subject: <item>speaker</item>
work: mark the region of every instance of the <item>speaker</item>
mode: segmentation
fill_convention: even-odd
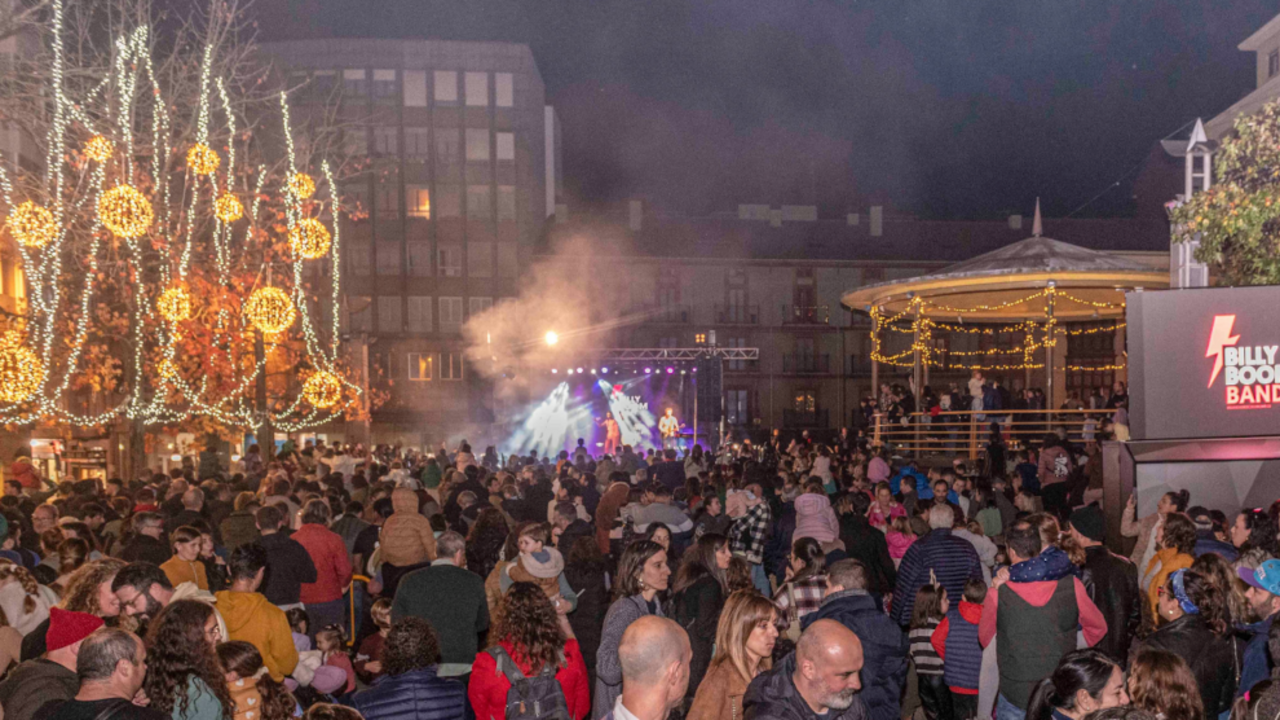
[[[722,374],[723,360],[719,357],[700,358],[696,363],[696,386],[698,405],[698,424],[709,425],[719,424],[722,417]]]

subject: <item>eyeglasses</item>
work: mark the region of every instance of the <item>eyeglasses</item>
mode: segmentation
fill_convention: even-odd
[[[213,626],[205,629],[205,634],[208,639],[215,642],[221,641],[222,635],[219,625],[215,623]]]

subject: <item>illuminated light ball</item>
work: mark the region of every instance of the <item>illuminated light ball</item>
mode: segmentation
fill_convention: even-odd
[[[309,199],[316,192],[316,184],[312,177],[305,173],[300,172],[295,174],[289,179],[288,184],[289,190],[300,199]]]
[[[0,402],[9,403],[17,403],[30,399],[38,390],[45,377],[44,364],[33,350],[26,345],[21,334],[15,331],[11,331],[0,337]]]
[[[177,369],[174,363],[168,359],[162,359],[157,365],[157,374],[162,378],[168,380],[172,380],[177,377]]]
[[[296,318],[296,311],[292,302],[287,293],[278,288],[268,286],[260,288],[251,295],[245,306],[245,314],[256,329],[268,335],[279,333],[290,327]]]
[[[317,259],[323,257],[329,250],[331,242],[331,236],[324,224],[314,218],[305,218],[289,229],[289,240],[292,251],[297,255],[305,259]]]
[[[216,152],[208,146],[201,143],[196,143],[189,150],[187,156],[187,166],[195,173],[199,175],[211,175],[220,167],[220,158]]]
[[[86,156],[92,160],[101,163],[109,160],[114,151],[114,145],[112,141],[101,135],[94,135],[85,143],[84,150]]]
[[[8,227],[15,240],[27,247],[36,248],[42,247],[54,239],[57,234],[57,227],[52,211],[31,201],[25,201],[12,210],[8,218]]]
[[[331,407],[341,401],[342,391],[341,381],[334,375],[326,371],[318,371],[310,376],[304,384],[303,393],[306,400],[315,407],[323,409]]]
[[[240,200],[233,194],[228,192],[220,196],[215,202],[215,214],[218,219],[224,223],[230,224],[240,219],[244,213],[244,209]]]
[[[167,320],[174,323],[185,321],[191,318],[192,310],[191,295],[184,286],[174,285],[164,291],[158,299],[156,304],[158,312]]]
[[[103,194],[98,203],[98,218],[114,235],[125,238],[137,238],[145,234],[155,219],[151,204],[143,194],[130,185],[118,185]]]

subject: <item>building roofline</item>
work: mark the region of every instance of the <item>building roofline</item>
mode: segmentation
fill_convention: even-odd
[[[1240,51],[1257,51],[1261,49],[1261,45],[1263,41],[1280,33],[1280,15],[1277,15],[1243,41],[1237,46]]]

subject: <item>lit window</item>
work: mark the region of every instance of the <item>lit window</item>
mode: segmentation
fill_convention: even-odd
[[[456,103],[458,99],[457,74],[455,71],[434,71],[434,98],[437,103]]]
[[[495,98],[497,107],[512,107],[514,103],[513,75],[510,73],[495,73]]]
[[[488,75],[484,72],[466,72],[465,77],[466,106],[488,106]]]
[[[408,215],[412,217],[429,218],[431,209],[429,193],[429,188],[425,186],[415,185],[406,185],[406,206]]]
[[[434,373],[434,354],[428,354],[410,353],[408,356],[408,379],[414,381],[432,381]]]

